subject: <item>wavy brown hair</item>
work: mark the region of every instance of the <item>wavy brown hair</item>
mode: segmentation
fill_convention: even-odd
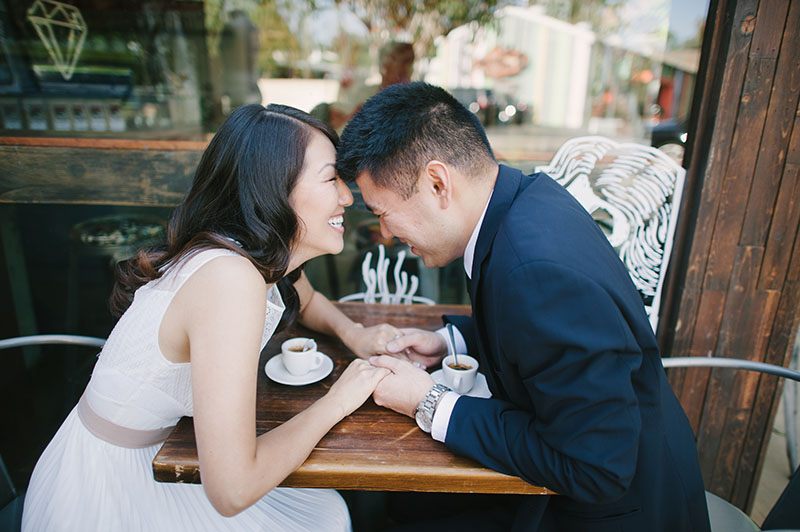
[[[281,327],[293,322],[299,310],[299,300],[292,283],[299,278],[300,269],[287,273],[292,245],[298,235],[300,223],[289,202],[289,197],[303,168],[306,149],[314,129],[322,132],[336,146],[339,140],[336,132],[325,123],[295,108],[275,104],[267,106],[253,104],[238,108],[225,120],[204,151],[187,195],[172,215],[168,226],[166,243],[161,246],[140,251],[132,258],[117,265],[116,282],[109,300],[110,309],[115,316],[121,316],[130,305],[135,291],[146,283],[159,278],[171,267],[192,252],[214,248],[229,249],[249,259],[268,283],[277,283],[286,307]]]

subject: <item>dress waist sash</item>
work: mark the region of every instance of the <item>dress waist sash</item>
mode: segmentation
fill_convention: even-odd
[[[102,417],[91,408],[84,392],[79,401],[77,407],[78,416],[85,427],[95,436],[111,444],[127,448],[144,448],[164,441],[176,426],[149,430],[128,428],[114,423]]]

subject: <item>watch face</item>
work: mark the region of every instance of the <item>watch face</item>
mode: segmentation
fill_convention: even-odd
[[[416,422],[420,428],[425,432],[429,433],[431,430],[432,421],[427,417],[422,409],[418,409],[415,414],[415,418]]]

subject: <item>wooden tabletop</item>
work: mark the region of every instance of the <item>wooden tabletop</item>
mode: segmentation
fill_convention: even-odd
[[[339,423],[320,441],[304,464],[284,481],[280,486],[368,490],[473,493],[508,493],[541,494],[553,493],[544,488],[531,485],[517,477],[508,476],[486,468],[471,459],[454,455],[445,446],[420,430],[412,419],[376,405],[370,398],[362,407]],[[259,365],[262,369],[269,358],[279,353],[281,342],[291,336],[313,336],[318,342],[319,350],[331,356],[335,364],[332,374],[317,383],[296,387],[279,384],[269,379],[261,369],[258,379],[256,425],[258,434],[271,430],[307,407],[324,394],[340,375],[353,356],[338,340],[296,326],[273,337],[262,354]],[[367,326],[385,322],[401,327],[439,328],[442,314],[470,314],[467,306],[390,305],[355,303],[336,304],[348,315]],[[153,468],[156,481],[200,483],[200,475],[192,419],[183,418],[154,459]]]

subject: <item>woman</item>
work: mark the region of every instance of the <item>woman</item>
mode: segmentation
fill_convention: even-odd
[[[100,355],[87,390],[38,461],[25,499],[23,530],[350,530],[346,505],[336,491],[275,487],[304,461],[323,434],[364,402],[387,372],[357,358],[323,398],[276,429],[256,437],[254,420],[259,353],[275,330],[298,316],[301,322],[321,332],[337,335],[362,358],[374,353],[398,332],[388,325],[367,329],[351,321],[311,287],[299,268],[310,258],[343,250],[343,208],[352,203],[352,195],[334,171],[336,133],[321,122],[293,107],[249,105],[238,109],[223,124],[203,154],[188,195],[172,217],[165,249],[143,253],[119,268],[111,308],[122,314]],[[154,481],[151,462],[169,429],[183,415],[193,416],[203,485],[160,484]]]

